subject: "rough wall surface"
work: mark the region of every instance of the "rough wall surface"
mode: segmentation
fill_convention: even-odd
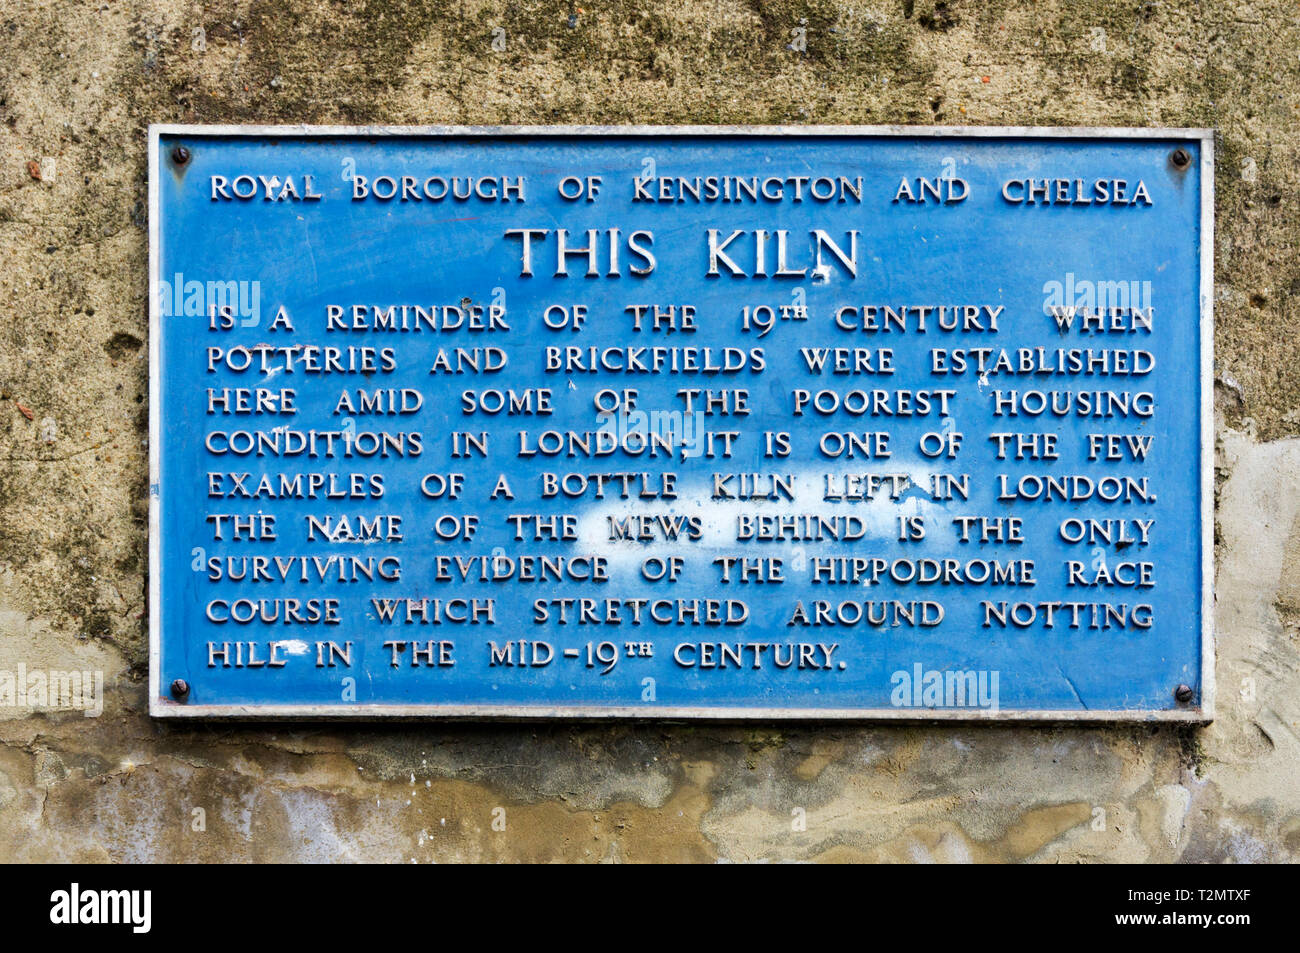
[[[103,716],[0,708],[0,859],[11,861],[531,860],[1279,861],[1300,859],[1300,345],[1299,335],[1300,17],[1292,0],[987,0],[582,0],[583,6],[535,0],[220,0],[3,0],[0,20],[0,667],[102,669],[108,694]],[[146,127],[150,122],[273,123],[891,123],[1210,126],[1218,130],[1216,305],[1218,721],[1204,728],[563,725],[208,726],[161,724],[147,717],[147,342]]]

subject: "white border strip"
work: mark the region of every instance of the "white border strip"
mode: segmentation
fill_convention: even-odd
[[[1201,585],[1202,641],[1200,714],[1205,722],[1213,721],[1216,697],[1215,646],[1215,554],[1214,459],[1215,455],[1214,380],[1214,236],[1215,220],[1214,197],[1214,133],[1208,130],[1200,137],[1200,183],[1201,219],[1198,251],[1200,258],[1200,347],[1201,521]]]
[[[1015,710],[895,708],[883,709],[808,709],[666,706],[586,706],[354,704],[302,705],[188,705],[164,700],[166,704],[150,710],[154,717],[239,718],[249,720],[289,718],[309,720],[313,718],[416,720],[420,719],[524,721],[551,718],[575,718],[588,720],[695,721],[870,721],[1053,722],[1124,723],[1147,722],[1202,723],[1208,719],[1196,708],[1083,711],[1067,710]]]
[[[151,125],[148,136],[148,229],[149,241],[148,260],[149,274],[148,293],[149,325],[149,480],[148,487],[149,509],[149,606],[149,694],[151,715],[165,715],[173,705],[160,704],[161,630],[161,557],[159,544],[161,520],[161,451],[160,430],[161,408],[161,319],[158,292],[160,243],[159,175],[160,127]]]
[[[149,708],[153,717],[263,719],[419,719],[526,720],[564,718],[600,720],[833,721],[1093,722],[1100,723],[1166,722],[1201,723],[1213,720],[1215,699],[1214,640],[1214,419],[1213,414],[1214,130],[1201,128],[904,126],[368,126],[152,124],[148,132],[149,208],[150,421]],[[1074,710],[883,709],[827,709],[555,706],[413,705],[190,705],[176,702],[161,693],[161,570],[159,549],[162,491],[160,476],[161,387],[160,383],[161,337],[157,289],[160,248],[159,169],[160,141],[162,136],[319,138],[340,137],[446,138],[451,137],[522,138],[686,136],[719,138],[754,136],[1009,139],[1116,139],[1196,141],[1200,149],[1200,362],[1201,566],[1202,570],[1201,691],[1198,706],[1179,709],[1082,711]]]
[[[753,136],[892,137],[970,138],[977,139],[1006,138],[1057,139],[1065,138],[1167,140],[1199,140],[1212,143],[1214,130],[1206,128],[1070,127],[1001,126],[917,126],[897,125],[857,126],[793,125],[745,126],[609,126],[597,125],[413,126],[251,125],[151,124],[150,136],[185,135],[216,137],[402,137],[409,138],[467,136],[471,137],[684,136],[720,138]]]

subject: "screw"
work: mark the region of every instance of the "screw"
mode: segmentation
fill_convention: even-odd
[[[186,681],[182,679],[175,679],[171,685],[171,693],[177,700],[183,700],[189,695],[190,687]]]
[[[189,161],[190,155],[189,149],[181,145],[174,146],[171,154],[174,162],[179,165],[183,165]]]
[[[1180,147],[1175,149],[1171,156],[1171,160],[1174,166],[1179,169],[1185,169],[1191,164],[1191,154],[1184,148]]]
[[[1194,695],[1193,689],[1189,686],[1185,684],[1180,684],[1174,691],[1175,698],[1180,703],[1185,704],[1189,702],[1193,699]]]

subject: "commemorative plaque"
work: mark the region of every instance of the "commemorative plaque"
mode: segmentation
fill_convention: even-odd
[[[1199,130],[811,128],[280,128],[155,126],[150,132],[151,406],[151,711],[158,716],[1205,719],[1212,715],[1211,320],[1212,136]]]

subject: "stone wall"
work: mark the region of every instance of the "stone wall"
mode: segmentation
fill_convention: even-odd
[[[0,858],[12,861],[93,860],[522,860],[1279,861],[1300,858],[1300,383],[1299,286],[1300,18],[1292,1],[930,0],[582,0],[583,6],[533,0],[281,0],[200,3],[181,0],[6,0],[0,21],[0,666],[102,669],[108,682],[104,715],[0,709]],[[146,129],[149,122],[462,124],[631,123],[859,123],[1209,126],[1218,129],[1216,305],[1218,721],[1206,727],[676,725],[196,725],[153,722],[147,715],[147,276]],[[805,810],[807,831],[791,830],[794,809]],[[492,829],[495,809],[505,808],[506,831]]]

